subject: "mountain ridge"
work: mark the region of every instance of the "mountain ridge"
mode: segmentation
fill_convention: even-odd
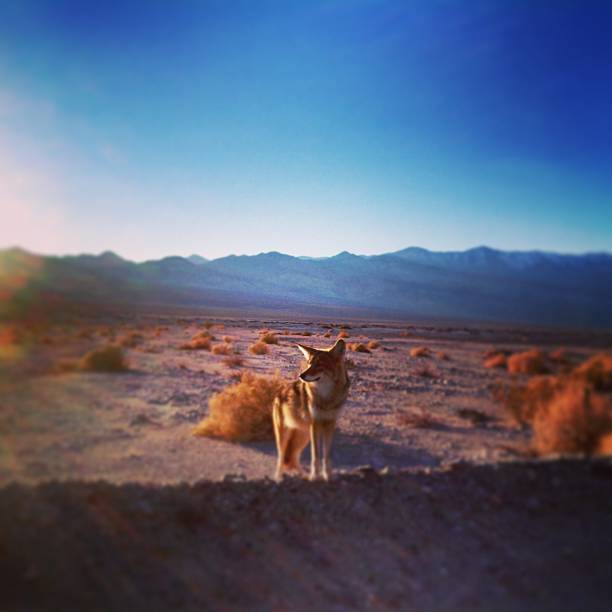
[[[138,263],[126,260],[108,250],[98,255],[39,256],[18,248],[0,251],[0,294],[10,296],[7,301],[22,304],[50,293],[67,300],[102,302],[151,302],[204,307],[208,305],[242,307],[257,305],[265,307],[337,307],[366,310],[379,315],[424,316],[587,327],[612,327],[612,255],[606,253],[564,254],[542,251],[506,251],[480,246],[464,251],[437,252],[415,247],[378,255],[358,255],[344,251],[329,257],[313,258],[297,257],[273,251],[250,255],[230,255],[214,259],[173,256]],[[17,276],[22,279],[22,286],[15,290],[10,281]]]

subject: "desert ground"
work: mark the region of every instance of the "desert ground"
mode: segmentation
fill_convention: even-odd
[[[52,326],[31,336],[6,339],[0,353],[0,551],[0,606],[5,610],[252,609],[562,610],[607,609],[612,596],[612,466],[608,460],[535,459],[530,452],[530,432],[512,422],[495,396],[496,387],[511,378],[503,369],[483,367],[484,354],[494,348],[515,352],[538,346],[548,351],[563,348],[575,364],[612,345],[612,334],[478,325],[264,318],[158,315],[146,314]],[[369,352],[348,351],[351,390],[333,445],[334,478],[328,483],[289,478],[274,484],[275,449],[272,441],[238,443],[193,435],[194,428],[208,413],[208,400],[247,371],[296,378],[302,360],[296,342],[321,348],[331,345],[342,330],[349,344],[378,342]],[[90,350],[111,343],[122,344],[129,370],[120,373],[79,371],[70,366]],[[228,365],[227,354],[180,348],[204,328],[215,337],[211,346],[223,345],[243,363]],[[279,339],[261,356],[248,351],[266,328]],[[410,356],[418,346],[427,348],[426,356]]]

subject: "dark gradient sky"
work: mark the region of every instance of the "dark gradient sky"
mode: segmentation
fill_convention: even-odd
[[[387,252],[413,244],[443,251],[485,244],[508,249],[539,249],[576,252],[612,249],[612,3],[551,1],[277,2],[71,2],[38,0],[0,4],[0,201],[5,222],[0,225],[0,247],[17,244],[36,251],[54,253],[111,250],[135,259],[196,252],[209,257],[274,250],[300,255],[329,255],[345,249],[359,253]]]

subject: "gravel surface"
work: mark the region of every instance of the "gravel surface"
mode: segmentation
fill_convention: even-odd
[[[289,479],[279,485],[267,480],[206,482],[161,486],[155,485],[70,482],[7,486],[0,490],[1,610],[107,610],[470,610],[608,610],[612,596],[612,463],[567,460],[478,466],[461,463],[442,469],[381,473],[371,468],[356,469],[328,484]]]
[[[510,424],[491,394],[492,385],[509,379],[507,373],[482,367],[487,349],[564,348],[575,362],[612,344],[608,335],[485,327],[351,323],[348,342],[380,341],[373,353],[350,353],[352,387],[333,447],[336,476],[330,484],[288,479],[277,485],[265,478],[274,471],[274,443],[239,444],[192,436],[193,426],[207,414],[209,397],[233,380],[238,371],[223,365],[222,357],[205,351],[181,351],[178,347],[202,328],[203,318],[149,317],[96,322],[47,330],[44,339],[5,349],[0,368],[0,611],[257,610],[497,610],[608,611],[612,600],[612,464],[608,461],[521,461],[530,434]],[[295,341],[320,347],[332,344],[325,326],[309,321],[224,319],[212,331],[220,338],[229,335],[250,371],[295,376],[300,360]],[[125,350],[131,370],[126,374],[60,373],[62,360],[77,360],[90,349],[122,338],[133,331],[143,338]],[[246,351],[265,326],[278,333],[279,341],[264,357]],[[409,426],[405,413],[427,414],[431,420],[426,427]],[[428,346],[430,358],[410,358],[410,348]]]

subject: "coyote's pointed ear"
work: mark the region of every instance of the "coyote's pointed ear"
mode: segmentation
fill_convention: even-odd
[[[299,344],[295,344],[302,353],[306,359],[310,359],[314,354],[316,350],[310,347]]]
[[[332,348],[328,349],[330,354],[336,358],[341,358],[344,354],[346,349],[346,345],[343,339],[338,339]]]

